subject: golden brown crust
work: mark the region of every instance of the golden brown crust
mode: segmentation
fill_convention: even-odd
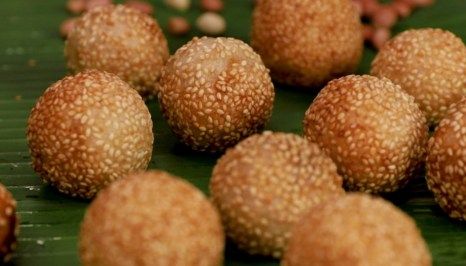
[[[139,265],[143,266],[160,265],[180,266],[189,265],[220,266],[223,260],[224,235],[219,215],[213,206],[199,190],[187,182],[164,172],[158,171],[133,174],[114,183],[100,192],[87,211],[81,227],[80,240],[80,255],[83,265],[90,266],[110,265],[114,266],[125,265]]]
[[[274,88],[267,70],[258,55],[246,44],[239,40],[231,38],[210,38],[204,37],[194,39],[179,49],[169,60],[164,68],[160,79],[159,100],[162,112],[172,130],[180,139],[183,143],[195,150],[217,152],[235,144],[243,138],[261,130],[271,115],[274,97]]]
[[[65,50],[68,66],[72,71],[77,72],[87,69],[96,69],[116,74],[135,88],[143,96],[156,92],[156,83],[160,75],[161,69],[168,58],[169,54],[167,43],[162,31],[156,21],[149,16],[130,7],[106,5],[102,7],[98,7],[86,13],[76,21],[76,25],[66,41]]]
[[[425,113],[430,124],[435,125],[442,119],[450,105],[460,100],[462,96],[466,94],[466,48],[461,39],[450,32],[439,29],[426,28],[422,29],[410,30],[403,32],[384,45],[375,58],[372,64],[371,75],[388,78],[398,85],[415,98],[421,109]]]
[[[62,192],[73,196],[87,198],[93,197],[96,192],[114,180],[132,171],[146,169],[152,154],[153,137],[151,116],[141,97],[137,92],[115,75],[109,73],[90,70],[63,79],[49,87],[38,101],[32,110],[28,121],[27,138],[33,163],[34,170],[39,173],[43,180],[55,186]]]
[[[276,257],[280,257],[289,237],[291,228],[301,215],[306,212],[312,206],[323,201],[343,194],[342,179],[337,173],[335,164],[313,143],[309,142],[303,138],[293,134],[266,132],[260,135],[254,135],[242,141],[220,158],[214,169],[210,185],[213,201],[219,208],[227,234],[231,238],[243,249],[252,254],[270,255]]]
[[[10,259],[13,251],[16,249],[17,237],[19,230],[19,223],[18,218],[16,214],[16,201],[8,190],[0,183],[0,262],[8,262]]]
[[[427,169],[427,182],[430,190],[434,193],[436,200],[443,209],[450,217],[461,220],[466,220],[466,179],[464,178],[466,174],[466,100],[465,98],[451,107],[436,129],[434,134],[429,141],[427,161],[426,163]]]
[[[282,262],[282,266],[302,266],[306,265],[325,266],[351,265],[358,266],[384,266],[388,265],[409,266],[430,266],[432,262],[430,253],[414,221],[407,215],[388,202],[380,198],[374,198],[366,194],[352,193],[329,202],[325,202],[315,207],[298,222],[294,229]]]
[[[308,87],[320,86],[332,79],[355,71],[359,63],[363,49],[362,27],[358,13],[350,1],[344,0],[260,0],[254,9],[251,41],[251,45],[261,56],[266,66],[270,68],[273,80],[287,84]]]
[[[407,183],[414,173],[424,161],[425,149],[428,137],[428,129],[425,118],[415,102],[413,97],[404,92],[401,88],[385,78],[381,79],[367,75],[361,76],[350,75],[330,82],[319,94],[306,112],[304,120],[304,134],[310,140],[317,143],[334,161],[338,167],[338,171],[343,176],[347,189],[374,193],[395,191]]]

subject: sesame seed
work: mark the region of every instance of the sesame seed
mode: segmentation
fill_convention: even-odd
[[[182,47],[168,60],[167,64],[163,69],[159,84],[159,92],[158,97],[162,112],[172,130],[183,143],[195,150],[202,151],[219,152],[235,144],[242,139],[261,130],[271,115],[274,98],[274,87],[268,74],[268,70],[264,67],[260,57],[244,42],[231,38],[204,38],[195,38]],[[263,67],[258,68],[252,67],[257,64]],[[234,63],[229,62],[246,62],[246,64]]]
[[[424,160],[426,143],[428,138],[428,129],[425,117],[412,97],[405,93],[401,88],[385,78],[379,78],[366,75],[362,76],[350,75],[330,82],[318,95],[305,114],[303,124],[305,137],[318,144],[337,164],[338,170],[344,179],[345,187],[351,190],[364,191],[374,193],[394,191],[404,186],[413,176]],[[394,179],[393,183],[388,181]]]

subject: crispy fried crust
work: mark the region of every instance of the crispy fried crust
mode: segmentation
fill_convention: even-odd
[[[436,129],[434,134],[429,141],[427,161],[427,182],[430,189],[434,194],[437,201],[443,209],[450,217],[461,220],[466,220],[466,179],[464,178],[466,174],[466,99],[462,99],[459,103],[453,105]]]
[[[204,37],[194,39],[179,49],[169,60],[162,72],[160,80],[159,102],[164,116],[172,130],[183,143],[195,150],[202,151],[219,152],[235,144],[241,139],[261,130],[270,117],[272,112],[274,97],[274,88],[269,75],[259,56],[246,44],[239,40],[231,38],[210,38]]]
[[[199,190],[187,182],[164,172],[158,171],[133,174],[114,183],[100,193],[92,203],[87,211],[81,227],[80,240],[80,257],[84,266],[99,266],[107,265],[118,266],[133,265],[150,266],[154,265],[177,266],[193,265],[218,266],[223,263],[224,235],[219,215],[214,207]]]
[[[424,115],[415,102],[413,97],[404,92],[401,88],[385,78],[381,79],[367,75],[361,76],[350,75],[330,82],[317,96],[305,114],[304,123],[304,134],[310,140],[317,143],[336,163],[339,173],[343,176],[346,187],[351,190],[362,191],[374,193],[394,191],[405,185],[424,161],[425,152],[428,135],[428,129]]]
[[[271,69],[272,78],[278,82],[305,87],[317,87],[323,85],[329,80],[355,71],[361,58],[363,47],[362,27],[358,13],[350,1],[346,0],[262,0],[257,2],[253,15],[253,21],[251,39],[251,45],[261,56],[266,66]]]
[[[47,89],[37,102],[32,110],[28,121],[27,138],[34,170],[39,173],[43,180],[57,187],[61,192],[75,197],[90,198],[99,190],[115,180],[133,171],[146,169],[152,154],[153,137],[151,116],[141,96],[125,82],[115,75],[94,70],[90,70],[62,79]]]
[[[403,32],[385,44],[379,52],[372,63],[371,75],[388,78],[398,85],[415,98],[421,109],[425,113],[430,124],[435,125],[443,118],[450,105],[460,100],[466,93],[466,48],[461,39],[456,36],[451,32],[439,29],[426,28],[422,29],[410,30]]]
[[[163,66],[168,58],[169,54],[166,38],[156,21],[151,17],[131,8],[120,5],[115,6],[107,5],[102,7],[98,7],[86,13],[76,21],[76,25],[66,41],[65,52],[69,69],[76,72],[88,69],[96,69],[116,74],[133,87],[143,96],[156,93],[156,84]]]
[[[290,235],[291,228],[302,214],[318,203],[343,194],[342,179],[337,173],[335,164],[316,145],[299,136],[292,134],[266,132],[260,135],[254,135],[244,140],[228,151],[219,160],[214,168],[210,186],[213,201],[219,208],[227,234],[241,248],[252,254],[270,255],[276,257],[280,257]]]

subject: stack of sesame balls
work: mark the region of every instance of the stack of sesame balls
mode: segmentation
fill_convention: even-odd
[[[225,37],[195,37],[169,57],[166,38],[155,19],[144,13],[123,5],[109,5],[93,8],[78,18],[66,41],[65,50],[68,66],[73,74],[51,85],[37,101],[28,120],[27,137],[34,169],[43,180],[69,196],[94,199],[86,212],[80,234],[80,254],[83,265],[218,265],[222,263],[226,236],[248,253],[282,258],[282,265],[391,265],[432,265],[431,255],[414,221],[391,203],[374,195],[402,189],[427,165],[427,183],[442,208],[453,218],[466,220],[466,193],[463,177],[466,172],[466,100],[461,100],[466,93],[466,48],[460,38],[445,30],[428,28],[404,31],[383,45],[372,64],[371,75],[354,75],[363,53],[362,25],[357,10],[350,0],[261,0],[256,2],[252,25],[251,46],[237,39]],[[153,122],[143,96],[156,96],[164,118],[181,143],[195,151],[220,155],[210,182],[210,200],[199,190],[181,178],[162,171],[147,171],[154,145]],[[289,133],[262,131],[271,116],[275,97],[273,81],[312,91],[322,88],[307,110],[303,110],[303,136]],[[5,198],[6,205],[9,230],[14,230],[14,204]],[[0,243],[0,255],[7,256],[13,247],[9,238]],[[433,136],[429,141],[429,127],[437,127]]]

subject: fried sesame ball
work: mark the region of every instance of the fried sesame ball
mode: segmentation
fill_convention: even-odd
[[[444,116],[450,105],[460,100],[466,93],[466,47],[460,38],[448,31],[439,29],[426,28],[405,31],[388,42],[379,52],[372,63],[371,75],[388,78],[414,97],[421,109],[425,114],[430,125],[436,125]]]
[[[413,219],[404,213],[389,202],[366,194],[351,193],[332,201],[325,202],[315,207],[298,222],[293,231],[282,261],[282,266],[291,266],[306,265],[325,266],[349,265],[366,266],[384,266],[388,265],[409,266],[428,266],[432,265],[430,252]]]
[[[450,110],[446,113],[445,118],[441,120],[432,137],[429,141],[427,160],[426,164],[427,168],[427,174],[426,176],[429,189],[433,192],[436,200],[442,208],[450,217],[461,220],[466,220],[466,181],[465,177],[466,169],[466,98],[463,98],[460,102],[453,104]]]
[[[355,71],[360,61],[363,49],[363,43],[362,26],[358,12],[350,0],[262,0],[257,2],[253,15],[251,42],[252,46],[261,56],[266,66],[270,68],[273,79],[284,84],[306,87],[317,87],[336,77],[351,73]]]
[[[16,213],[16,201],[8,190],[0,183],[0,264],[8,262],[11,258],[12,253],[16,248],[16,240],[19,230],[18,226],[19,222]]]
[[[87,210],[81,227],[79,247],[81,260],[84,266],[89,265],[97,266],[102,265],[139,265],[144,266],[159,265],[182,266],[187,265],[220,266],[223,260],[224,235],[219,214],[208,199],[194,186],[183,180],[161,171],[151,171],[143,173],[136,173],[119,180],[100,192]]]
[[[77,72],[88,69],[96,69],[116,74],[138,91],[141,95],[145,96],[156,92],[156,83],[160,75],[161,69],[168,58],[169,54],[167,43],[162,31],[157,23],[152,17],[132,8],[121,5],[107,5],[90,10],[78,19],[65,44],[65,54],[70,71]]]
[[[214,168],[210,186],[213,201],[220,211],[227,235],[242,249],[251,254],[270,255],[276,257],[280,257],[290,235],[291,229],[301,215],[307,212],[309,208],[321,202],[343,194],[342,179],[337,173],[336,167],[332,160],[321,151],[316,144],[309,142],[303,138],[294,134],[266,132],[260,135],[254,135],[242,141],[233,148],[229,149],[219,160]]]
[[[428,129],[425,117],[415,102],[413,97],[404,92],[401,88],[385,78],[379,78],[366,75],[361,76],[351,75],[330,82],[317,96],[305,114],[304,123],[304,134],[309,140],[317,143],[336,163],[339,173],[343,176],[346,189],[373,193],[392,192],[404,186],[414,175],[424,160],[426,146],[428,138]]]
[[[113,181],[130,172],[146,169],[152,154],[153,137],[151,116],[140,95],[126,83],[114,74],[92,70],[79,73],[74,76],[68,76],[49,87],[39,99],[32,110],[28,120],[27,139],[34,169],[44,181],[53,185],[60,191],[73,197],[90,198],[99,190]]]
[[[271,115],[274,98],[274,88],[270,78],[268,69],[264,66],[259,56],[246,44],[239,40],[231,38],[212,38],[204,37],[193,39],[178,50],[168,61],[162,72],[160,80],[159,102],[164,116],[172,130],[182,142],[194,150],[214,152],[222,151],[226,148],[235,144],[243,138],[261,130]]]

